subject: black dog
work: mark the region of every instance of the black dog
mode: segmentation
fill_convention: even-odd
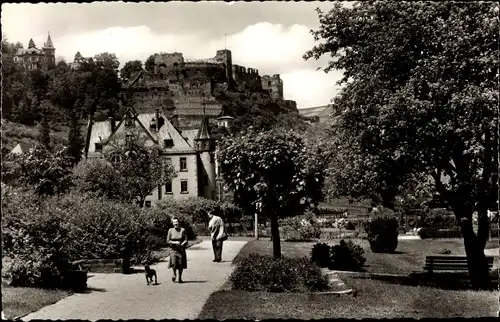
[[[157,284],[157,275],[155,270],[150,268],[150,266],[149,265],[145,265],[145,275],[147,283],[148,286],[151,283],[153,283],[153,276],[154,278],[154,282],[156,286]]]

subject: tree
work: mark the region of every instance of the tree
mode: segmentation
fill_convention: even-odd
[[[40,141],[43,146],[48,150],[50,151],[51,140],[50,137],[50,127],[48,121],[48,117],[52,106],[50,102],[51,101],[45,100],[41,102],[41,104],[40,108],[42,112],[42,119],[40,123]]]
[[[38,145],[29,151],[22,154],[9,154],[5,163],[6,168],[5,170],[10,180],[9,184],[16,186],[23,187],[27,186],[33,189],[39,195],[52,195],[66,192],[71,186],[70,165],[65,156],[65,150],[58,151],[55,155],[51,153],[41,145]]]
[[[273,244],[273,256],[278,259],[281,255],[280,241],[278,225],[278,217],[298,215],[304,212],[308,208],[316,205],[322,198],[322,188],[324,176],[324,165],[322,161],[322,155],[317,146],[310,145],[300,136],[292,131],[280,130],[273,130],[266,132],[258,132],[251,131],[240,136],[226,138],[221,144],[220,153],[222,172],[225,183],[234,193],[235,203],[244,209],[248,209],[249,203],[256,210],[261,209],[264,216],[271,219],[271,228]]]
[[[144,65],[145,70],[149,72],[153,72],[154,71],[155,61],[156,54],[153,54],[148,57]]]
[[[165,158],[160,155],[160,149],[156,147],[151,148],[146,146],[140,137],[139,133],[136,133],[134,139],[127,142],[118,134],[115,137],[109,144],[110,148],[105,153],[105,159],[112,163],[123,180],[123,191],[122,195],[123,199],[131,202],[136,201],[142,206],[146,198],[155,188],[168,182],[175,176],[175,171],[173,167],[165,161]]]
[[[114,53],[103,52],[94,56],[94,63],[98,66],[105,68],[105,69],[118,70],[120,64],[118,59]]]
[[[222,103],[224,115],[235,117],[231,132],[237,132],[243,130],[251,126],[257,130],[269,130],[273,128],[280,127],[299,130],[306,130],[306,125],[296,109],[292,109],[281,99],[275,99],[264,93],[246,92],[241,93],[228,90],[218,90],[215,95],[218,101]]]
[[[124,180],[120,172],[109,161],[102,159],[87,159],[79,163],[73,170],[72,177],[76,191],[80,193],[93,193],[99,197],[104,197],[110,199],[121,200],[125,199],[123,195],[124,188],[126,189]]]
[[[69,152],[72,158],[73,164],[77,164],[80,160],[83,147],[84,143],[80,128],[78,121],[78,117],[74,111],[70,116],[70,130],[68,134],[68,138]]]
[[[127,81],[133,74],[142,70],[142,62],[139,60],[135,60],[133,61],[128,61],[121,70],[120,72],[120,76],[122,80]]]
[[[324,72],[334,69],[345,71],[340,83],[346,85],[333,103],[337,119],[332,138],[337,154],[334,172],[334,191],[356,198],[378,194],[386,205],[391,205],[396,195],[404,191],[409,182],[423,184],[431,178],[439,197],[451,207],[461,227],[472,284],[478,288],[485,288],[489,285],[488,269],[484,252],[489,230],[487,210],[494,208],[498,190],[498,67],[499,25],[497,4],[485,2],[410,2],[372,1],[357,3],[351,8],[344,8],[338,2],[328,14],[318,10],[320,28],[312,32],[316,40],[321,42],[305,54],[305,59],[318,58],[327,53],[332,58]],[[478,233],[473,230],[472,215],[476,210],[479,215]]]

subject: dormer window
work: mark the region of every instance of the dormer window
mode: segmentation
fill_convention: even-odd
[[[95,151],[98,152],[102,152],[102,143],[95,143]]]
[[[125,126],[128,127],[133,127],[134,125],[134,119],[130,117],[127,117],[125,121]]]
[[[173,139],[165,139],[164,142],[164,148],[172,148],[174,145]]]
[[[132,143],[133,139],[133,138],[132,134],[126,134],[125,140],[126,138],[126,143],[128,144]]]

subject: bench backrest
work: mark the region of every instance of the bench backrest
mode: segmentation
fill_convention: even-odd
[[[453,267],[458,266],[462,266],[467,267],[467,257],[463,256],[436,256],[432,255],[434,256],[427,256],[426,259],[426,265],[430,265],[439,267],[440,266],[449,266]],[[490,256],[487,256],[486,258],[488,262],[488,266],[489,268],[493,267],[493,262],[494,258]]]

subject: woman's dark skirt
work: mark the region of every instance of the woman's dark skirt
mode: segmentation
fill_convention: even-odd
[[[171,255],[170,253],[169,268],[182,269],[186,269],[187,267],[187,261],[186,252],[184,248],[181,248],[177,249],[173,249]]]

